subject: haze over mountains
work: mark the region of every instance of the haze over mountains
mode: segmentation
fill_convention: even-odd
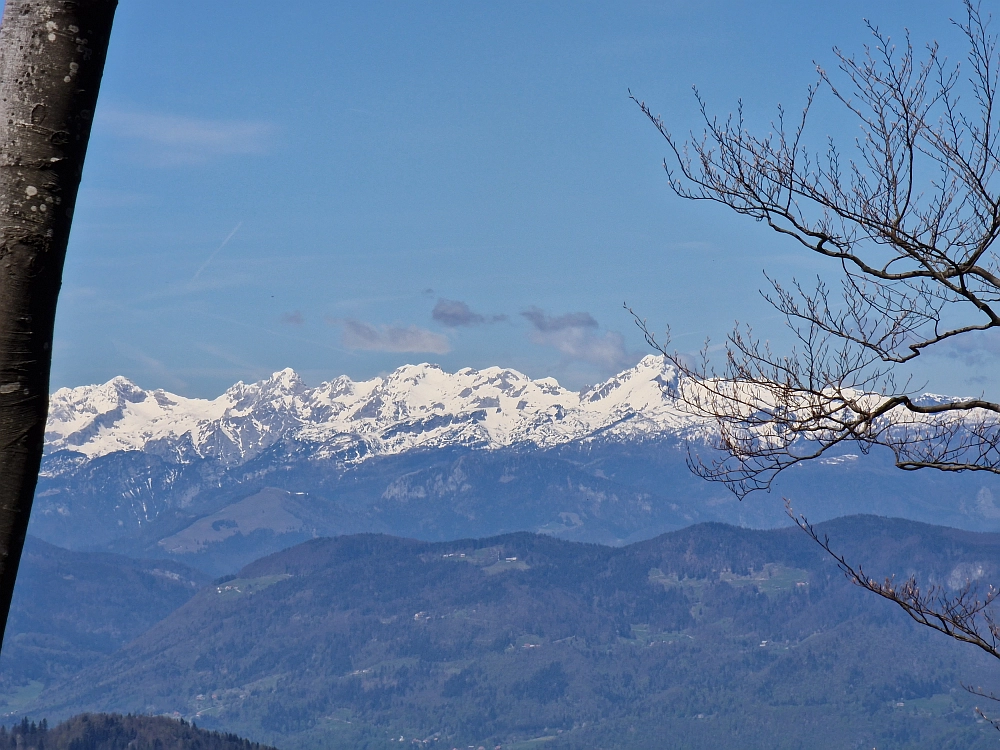
[[[58,390],[52,398],[46,450],[30,533],[71,549],[106,549],[143,557],[171,556],[214,574],[228,573],[255,558],[312,537],[359,532],[382,532],[434,541],[528,530],[577,540],[621,544],[707,520],[767,528],[787,523],[778,498],[759,495],[739,504],[724,488],[693,477],[685,466],[687,440],[700,450],[708,427],[685,412],[670,394],[677,373],[661,358],[651,356],[618,375],[581,393],[567,391],[551,378],[535,380],[510,369],[461,370],[453,375],[427,364],[402,367],[387,376],[357,383],[344,376],[310,389],[289,369],[255,384],[238,383],[214,400],[188,399],[159,390],[145,391],[122,377],[101,385]],[[1000,479],[979,475],[906,474],[893,468],[885,455],[861,457],[848,453],[789,470],[776,487],[815,521],[863,511],[967,528],[1000,528]]]

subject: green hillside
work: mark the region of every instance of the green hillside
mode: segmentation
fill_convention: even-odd
[[[205,574],[170,560],[138,560],[115,554],[68,551],[29,536],[25,546],[0,660],[0,712],[20,717],[20,708],[46,685],[73,674],[120,648],[185,603],[210,580]]]
[[[973,650],[911,625],[904,614],[849,585],[816,546],[797,530],[753,531],[709,523],[622,548],[572,543],[527,533],[435,545],[373,534],[313,540],[250,564],[234,578],[211,585],[152,629],[99,663],[43,692],[29,707],[40,718],[89,711],[170,713],[287,748],[399,748],[399,738],[444,747],[646,748],[994,748],[997,731],[974,719],[974,701],[961,688],[961,681],[989,684],[997,666]],[[918,570],[928,579],[948,584],[972,570],[994,576],[1000,561],[1000,537],[868,517],[853,517],[823,527],[848,555],[865,561],[873,574]]]

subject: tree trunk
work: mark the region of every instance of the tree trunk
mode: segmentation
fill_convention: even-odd
[[[0,637],[5,628],[41,460],[47,414],[54,319],[64,260],[117,0],[6,0],[0,32]]]

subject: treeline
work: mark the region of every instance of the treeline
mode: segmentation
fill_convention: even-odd
[[[208,731],[186,722],[165,717],[107,714],[82,714],[69,719],[50,729],[45,718],[39,723],[31,722],[26,718],[9,729],[0,725],[0,750],[275,750],[232,734]]]

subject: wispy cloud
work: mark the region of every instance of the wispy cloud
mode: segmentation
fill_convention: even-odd
[[[532,324],[531,340],[536,344],[553,347],[568,359],[593,364],[607,371],[616,371],[631,364],[633,358],[627,353],[624,338],[620,333],[612,331],[598,332],[599,324],[589,313],[583,312],[568,313],[560,316],[550,316],[538,307],[532,307],[520,314]]]
[[[164,363],[141,350],[124,342],[115,339],[111,341],[118,351],[125,357],[131,360],[138,365],[141,371],[159,382],[164,382],[170,387],[177,390],[184,390],[188,384],[176,374],[175,370]]]
[[[358,350],[392,352],[426,352],[440,354],[448,353],[451,348],[448,339],[444,336],[413,325],[405,327],[381,325],[377,327],[368,323],[352,319],[334,321],[343,327],[342,344],[345,348]]]
[[[153,166],[177,166],[203,163],[222,156],[256,154],[264,152],[275,130],[273,126],[264,122],[195,118],[175,115],[107,109],[99,109],[95,124],[97,132],[133,142],[142,147],[133,154],[138,160]]]
[[[227,377],[232,374],[237,378],[252,382],[266,378],[273,370],[261,364],[252,362],[227,350],[212,344],[204,342],[193,342],[191,346],[232,366],[223,370],[203,367],[199,369],[200,373],[221,374],[225,373]]]
[[[507,320],[507,315],[493,315],[487,316],[474,312],[467,303],[461,301],[439,298],[432,312],[432,318],[443,325],[450,327],[472,326],[487,323],[493,323]]]
[[[305,324],[305,319],[301,311],[295,310],[295,311],[283,313],[281,316],[281,323],[287,325],[294,325],[299,326]]]

